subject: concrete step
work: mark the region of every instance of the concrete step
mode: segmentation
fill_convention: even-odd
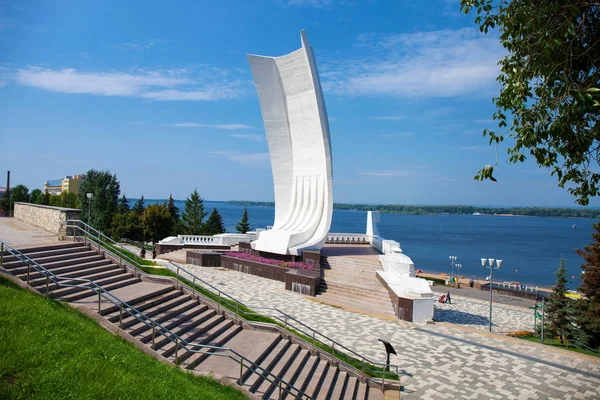
[[[232,323],[234,321],[226,320],[222,322],[222,327],[217,327],[213,328],[214,333],[210,332],[193,338],[187,339],[189,343],[201,344],[216,347],[223,347],[226,343],[234,338],[237,334],[243,330],[242,326]],[[191,351],[192,349],[204,352],[210,350],[207,348],[194,347],[180,356],[180,362],[184,363],[186,367],[192,369],[205,358],[207,358],[206,354]],[[204,356],[203,358],[199,358],[198,356]]]
[[[317,365],[312,375],[305,383],[302,388],[303,391],[312,397],[314,397],[315,392],[319,393],[318,391],[322,382],[325,378],[329,370],[329,363],[325,360],[319,360]]]
[[[58,283],[50,283],[49,288],[50,292],[55,292],[64,293],[61,291],[71,289],[64,285],[89,285],[89,283],[78,279],[84,279],[92,281],[102,287],[123,280],[129,279],[132,275],[116,267],[108,273],[102,272],[94,275],[85,275],[72,280],[66,279],[62,279],[58,280]],[[45,293],[46,288],[45,284],[46,280],[44,279],[39,281],[38,285],[33,287],[42,293]]]
[[[370,400],[384,400],[384,394],[379,387],[368,387],[367,394],[367,399]]]
[[[37,252],[42,252],[54,250],[59,250],[80,247],[85,247],[83,243],[75,242],[64,242],[66,243],[61,243],[41,246],[37,246],[28,248],[24,248],[18,249],[20,252],[28,256]],[[16,260],[18,258],[10,254],[5,250],[4,260],[8,261],[7,262]]]
[[[220,320],[217,318],[212,326],[201,324],[196,325],[193,327],[178,335],[182,339],[189,343],[207,344],[229,330],[230,327],[235,327],[233,321],[224,318]],[[161,348],[163,356],[169,358],[175,351],[175,347],[173,342],[169,342]],[[180,351],[179,355],[181,361],[192,355],[192,352],[188,352],[184,354]],[[195,350],[201,350],[200,348]]]
[[[96,254],[97,253],[86,247],[79,247],[63,250],[55,250],[48,252],[43,252],[35,253],[31,255],[27,255],[29,258],[41,265],[48,263],[64,260],[72,259]],[[10,270],[22,266],[27,266],[27,261],[25,260],[17,259],[13,261],[6,261],[5,259],[3,265],[5,269]]]
[[[338,371],[336,367],[330,365],[327,371],[322,375],[322,379],[319,380],[319,384],[313,393],[312,396],[318,399],[326,399],[332,389],[332,385],[336,382],[335,381]]]
[[[147,315],[147,311],[150,309],[179,297],[183,301],[187,297],[180,291],[171,286],[166,286],[161,290],[141,296],[126,302],[128,304],[137,310]],[[101,314],[111,322],[116,323],[120,318],[120,308],[116,306],[104,309]],[[130,319],[136,319],[132,316],[123,315],[123,324]]]
[[[282,377],[283,380],[293,386],[295,386],[295,382],[301,373],[310,357],[310,353],[309,350],[303,349],[301,347],[299,352],[291,363],[289,368]],[[279,399],[279,389],[273,385],[270,394],[276,394]],[[282,396],[285,391],[282,390]],[[291,388],[287,389],[291,391]]]
[[[354,301],[351,299],[344,299],[327,297],[319,295],[316,299],[326,304],[352,310],[358,310],[373,314],[392,317],[395,315],[393,310],[393,306],[390,300],[389,304],[374,304],[366,302],[362,302]]]
[[[364,296],[378,297],[382,295],[388,295],[388,291],[381,285],[377,286],[379,287],[372,286],[369,288],[362,288],[355,286],[351,286],[343,284],[332,282],[326,282],[320,284],[320,289],[323,291],[338,292],[357,295]]]
[[[276,364],[271,369],[271,373],[277,377],[282,378],[294,362],[301,349],[299,345],[293,344],[288,347],[283,355],[278,359]],[[271,393],[276,387],[276,382],[274,382],[264,379],[260,385],[255,389],[254,393],[262,397],[269,397]]]
[[[364,302],[387,304],[390,300],[389,294],[386,292],[373,294],[369,294],[357,292],[338,290],[322,290],[316,297],[331,298],[336,298]]]
[[[79,278],[83,278],[88,279],[95,280],[116,275],[125,272],[114,265],[109,263],[109,264],[102,265],[97,267],[81,270],[59,275],[60,277]],[[30,280],[30,285],[34,287],[46,283],[46,277],[41,274],[35,274],[39,276],[37,279]],[[26,274],[25,277],[26,280]]]
[[[54,271],[56,269],[62,267],[79,265],[90,262],[104,259],[104,257],[100,255],[95,254],[84,257],[66,260],[54,262],[53,263],[41,264],[46,270]],[[23,274],[27,272],[27,266],[23,266],[13,269],[11,272],[16,275]],[[35,271],[35,267],[31,267],[31,271]]]
[[[313,375],[316,368],[319,362],[318,356],[310,356],[306,361],[303,367],[298,371],[300,372],[293,382],[289,382],[296,388],[302,390],[308,386],[310,380]],[[285,392],[283,398],[292,398],[293,396]],[[296,393],[288,386],[288,390],[292,391],[292,395]]]
[[[203,309],[203,305],[191,310],[184,314],[178,315],[171,319],[160,324],[173,333],[178,336],[184,336],[185,333],[197,327],[202,332],[209,330],[218,325],[224,320],[223,316],[215,314],[213,310],[207,309]],[[160,334],[157,333],[154,349],[170,348],[170,346],[175,345],[166,335]],[[142,337],[142,342],[149,343],[152,341],[152,331],[146,337]]]
[[[152,316],[150,316],[156,324],[160,324],[169,329],[167,325],[169,322],[178,321],[182,315],[190,317],[198,315],[204,312],[209,308],[204,305],[202,310],[199,302],[188,297],[186,301],[175,306],[167,308],[162,306],[160,312]],[[136,320],[136,323],[127,327],[127,328],[132,336],[138,336],[145,333],[141,340],[146,344],[151,338],[150,333],[147,332],[152,329],[145,323],[140,322]]]
[[[344,392],[346,388],[348,377],[348,373],[345,371],[338,371],[336,381],[332,385],[332,390],[330,390],[330,394],[326,399],[337,400],[341,399]]]
[[[354,376],[348,375],[347,383],[346,384],[343,392],[340,396],[339,399],[355,399],[359,381],[358,382],[358,378]]]
[[[85,274],[88,269],[103,267],[108,267],[113,268],[112,264],[110,260],[101,258],[100,256],[96,256],[98,257],[97,261],[93,261],[81,264],[79,264],[63,267],[53,269],[51,272],[59,276],[74,276],[72,277],[80,276],[78,273]],[[29,280],[45,277],[45,273],[39,272],[31,267]],[[17,275],[18,278],[24,281],[28,280],[27,279],[27,272]]]
[[[368,390],[369,388],[367,383],[358,382],[355,398],[357,400],[366,400],[368,395]]]
[[[90,289],[85,289],[83,290],[78,290],[70,293],[66,293],[56,294],[53,292],[49,293],[52,298],[57,298],[63,301],[70,302],[90,297]],[[122,280],[109,284],[103,284],[102,287],[104,291],[110,291],[132,285],[142,281],[140,279],[130,275],[127,279]]]
[[[259,365],[265,370],[270,372],[280,358],[291,344],[288,340],[280,340],[267,355]],[[262,373],[256,373],[251,375],[246,379],[245,384],[249,387],[251,392],[256,390],[261,383],[264,379],[264,372]]]

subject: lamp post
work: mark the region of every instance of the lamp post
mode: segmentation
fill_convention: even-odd
[[[460,277],[460,269],[462,266],[462,264],[455,264],[455,266],[457,269],[457,277]],[[459,278],[455,278],[455,282],[457,282],[457,279]],[[458,289],[458,282],[456,286]]]
[[[454,266],[456,261],[458,257],[456,256],[449,256],[450,263],[452,271],[451,275],[452,281],[454,277]]]
[[[88,226],[90,225],[91,207],[91,201],[93,197],[93,193],[87,193],[86,196],[87,197],[89,206],[88,211]]]
[[[494,269],[500,269],[502,265],[503,261],[501,260],[496,260],[492,258],[489,259],[485,258],[481,258],[482,267],[490,269],[490,298],[489,321],[489,332],[492,332],[492,310],[493,296],[492,298],[493,292],[493,273]],[[493,265],[496,264],[496,266]]]

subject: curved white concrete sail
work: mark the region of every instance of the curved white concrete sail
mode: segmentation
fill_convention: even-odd
[[[259,98],[270,153],[274,184],[275,204],[275,221],[271,230],[261,232],[257,241],[251,243],[254,249],[273,253],[299,255],[303,250],[320,249],[325,242],[331,223],[333,206],[332,167],[329,127],[325,105],[312,48],[308,43],[304,29],[301,33],[302,48],[281,57],[248,55],[249,61]]]

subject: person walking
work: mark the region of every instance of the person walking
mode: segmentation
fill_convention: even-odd
[[[449,304],[453,304],[451,302],[451,296],[449,291],[447,291],[445,302]]]
[[[156,244],[153,245],[152,256],[153,261],[156,257]]]

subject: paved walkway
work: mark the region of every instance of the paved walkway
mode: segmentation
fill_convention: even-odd
[[[381,319],[318,303],[308,297],[285,290],[283,283],[233,271],[188,265],[184,267],[203,279],[253,307],[276,307],[360,353],[377,361],[385,361],[383,346],[376,339],[381,338],[393,344],[399,356],[392,356],[392,363],[400,365],[405,374],[401,380],[406,389],[403,398],[439,399],[443,398],[482,399],[498,399],[597,398],[600,385],[600,360],[565,352],[496,334],[480,333],[467,327],[486,328],[480,321],[458,325],[443,323],[432,325],[417,325],[402,321]],[[483,311],[484,303],[476,300],[455,298],[455,305],[441,305],[442,317],[453,315],[450,311],[462,308],[464,313]],[[520,315],[525,319],[522,308],[506,306],[495,308],[500,326],[513,317],[503,318],[503,314]]]
[[[0,217],[0,239],[7,241],[8,243],[17,248],[23,248],[32,246],[59,242],[57,235],[37,228],[13,218],[4,217]]]

